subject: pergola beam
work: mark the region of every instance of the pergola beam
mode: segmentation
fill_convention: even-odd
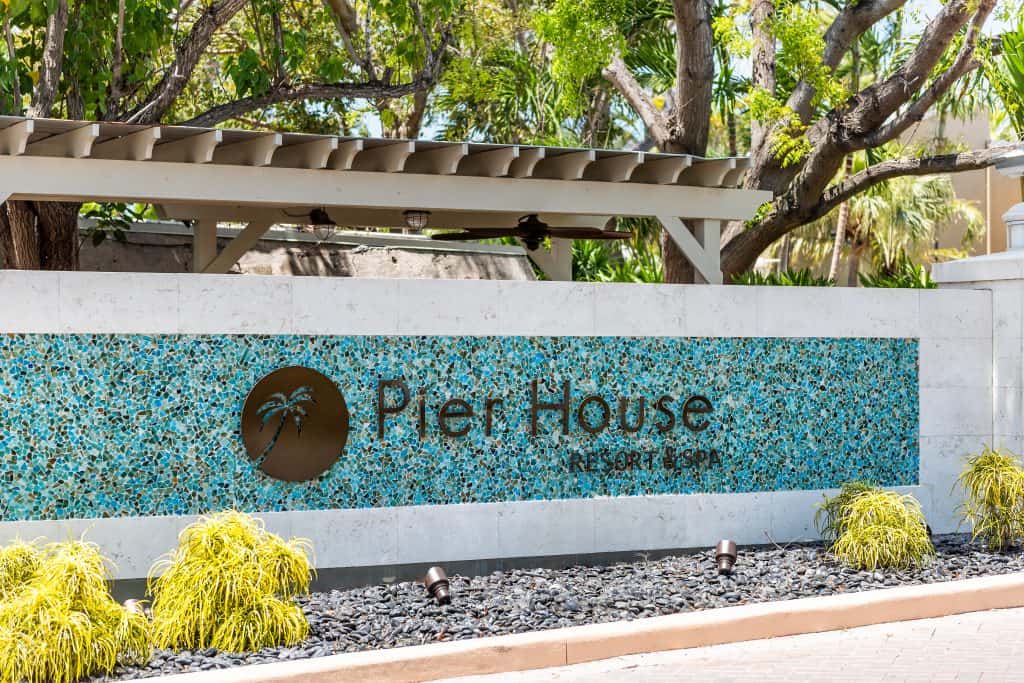
[[[331,156],[338,148],[338,140],[334,138],[321,138],[307,142],[278,148],[273,156],[273,164],[279,167],[320,169],[327,168]]]
[[[25,120],[8,127],[0,130],[0,154],[9,155],[20,155],[25,153],[29,137],[34,133],[34,121],[30,120]]]
[[[212,130],[176,140],[165,142],[156,146],[153,151],[152,159],[156,161],[202,164],[211,162],[216,148],[222,140],[223,133],[219,130]]]
[[[90,156],[91,151],[94,141],[100,136],[99,124],[91,123],[72,130],[45,138],[36,142],[30,142],[25,150],[34,154],[47,156],[71,158],[81,158]]]
[[[296,208],[247,206],[243,205],[165,203],[155,205],[156,212],[162,220],[213,220],[224,222],[246,223],[264,221],[274,224],[297,225],[311,224],[308,215]],[[522,211],[500,212],[436,211],[431,214],[431,226],[438,228],[466,229],[481,228],[515,228],[523,214]],[[405,224],[402,208],[384,209],[369,209],[354,207],[330,207],[329,214],[343,227],[357,228],[362,226],[402,228]],[[540,213],[539,218],[546,223],[563,227],[604,227],[613,216],[607,215]]]
[[[321,170],[236,166],[179,164],[91,159],[0,156],[0,185],[18,199],[82,201],[119,201],[284,207],[339,207],[481,212],[637,216],[678,216],[695,219],[746,220],[771,196],[768,192],[672,185],[555,180],[522,181],[518,179],[417,174],[396,174],[383,178],[379,173],[350,171],[340,175]]]
[[[161,137],[161,130],[157,127],[152,127],[118,138],[111,139],[95,145],[92,150],[91,156],[95,158],[114,159],[126,158],[135,161],[144,161],[152,158],[154,148]]]
[[[281,145],[283,141],[282,135],[275,133],[217,147],[214,151],[211,163],[220,164],[240,164],[250,166],[268,166],[273,158],[275,152]]]

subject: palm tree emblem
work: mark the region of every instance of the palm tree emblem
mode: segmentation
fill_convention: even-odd
[[[257,410],[260,422],[259,431],[277,417],[277,425],[273,436],[263,451],[257,459],[257,466],[262,465],[263,461],[276,445],[280,436],[286,425],[290,422],[294,424],[297,436],[301,436],[303,423],[305,419],[309,414],[305,404],[315,404],[312,387],[307,386],[300,386],[287,395],[283,392],[276,392],[272,394],[261,404]]]
[[[347,441],[350,417],[345,399],[338,387],[329,377],[313,369],[301,366],[286,366],[273,371],[261,378],[249,392],[242,407],[239,427],[246,455],[264,475],[281,481],[296,482],[311,481],[327,471],[342,455]]]

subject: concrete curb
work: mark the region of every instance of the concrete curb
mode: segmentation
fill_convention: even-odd
[[[363,652],[162,677],[154,680],[167,683],[318,683],[341,681],[348,683],[410,683],[445,678],[562,666],[627,655],[851,628],[881,623],[938,617],[969,612],[1024,606],[1024,572],[998,576],[715,609],[630,621],[565,628],[539,632]]]

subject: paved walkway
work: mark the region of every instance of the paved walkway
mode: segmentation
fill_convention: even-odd
[[[509,674],[451,679],[447,683],[536,683],[555,681],[563,683],[677,681],[781,681],[800,683],[807,681],[1007,681],[1024,681],[1024,609],[1012,609],[866,627],[850,630],[796,636],[618,658],[579,665]]]

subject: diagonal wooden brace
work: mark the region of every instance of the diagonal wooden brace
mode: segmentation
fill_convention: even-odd
[[[695,227],[692,233],[685,222],[678,217],[661,215],[656,217],[672,239],[695,268],[698,280],[710,284],[722,284],[723,278],[720,263],[720,221],[705,219],[687,221]]]

